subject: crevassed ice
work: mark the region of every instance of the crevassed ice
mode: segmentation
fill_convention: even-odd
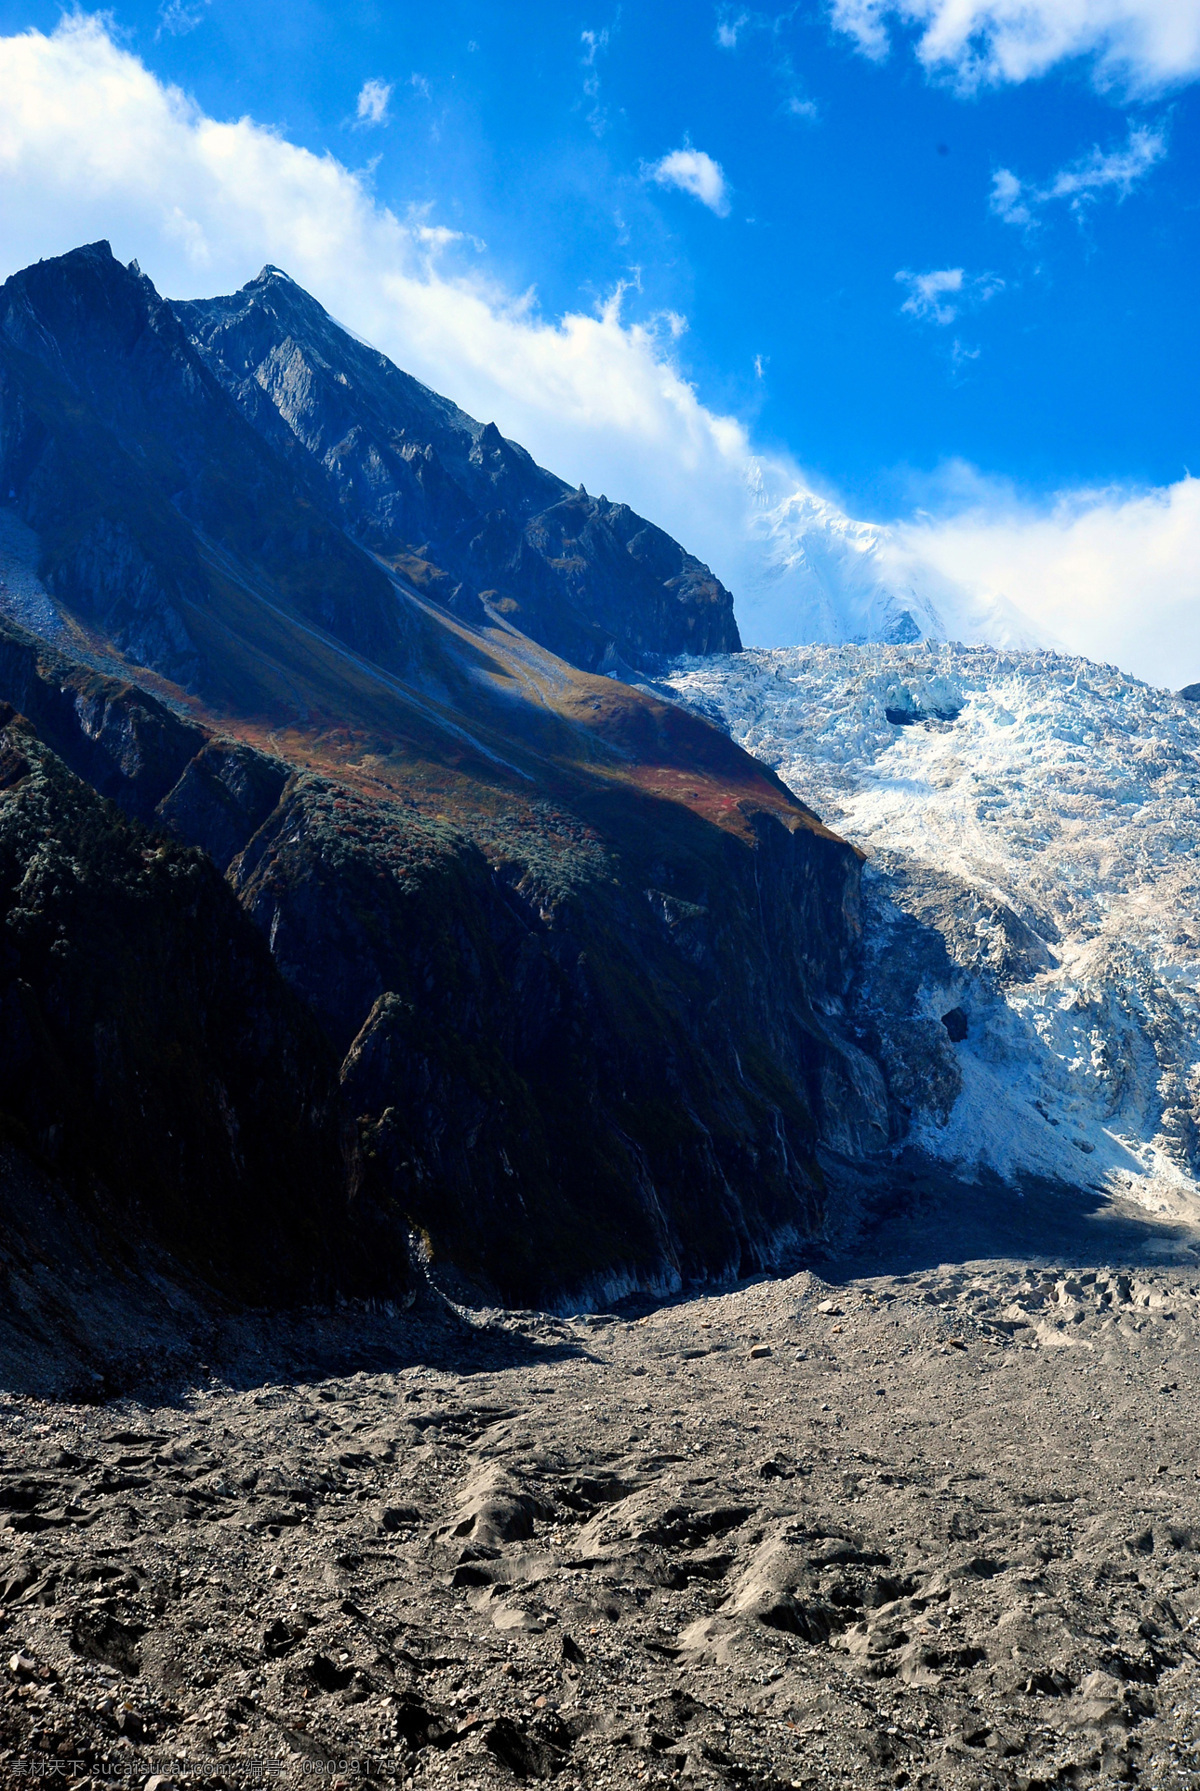
[[[1195,1212],[1200,1168],[1200,707],[1105,666],[1052,653],[922,643],[912,646],[811,646],[678,662],[666,680],[681,700],[720,721],[740,744],[773,767],[799,796],[867,853],[866,900],[875,939],[850,1017],[878,1024],[909,1114],[909,1137],[959,1168],[1039,1173],[1131,1193],[1153,1209]],[[940,1021],[950,1005],[965,1009],[968,1036],[954,1043]],[[931,925],[942,934],[945,963],[926,949]]]

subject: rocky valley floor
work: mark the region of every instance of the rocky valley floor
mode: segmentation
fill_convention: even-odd
[[[235,1372],[179,1395],[85,1406],[2,1396],[0,1781],[14,1785],[59,1774],[81,1786],[384,1785],[502,1787],[543,1778],[570,1787],[902,1787],[1186,1786],[1200,1782],[1200,1399],[1200,1264],[1190,1236],[1108,1213],[1044,1215],[1059,1257],[1022,1249],[1022,1223],[1039,1230],[1033,1194],[1027,1221],[1011,1198],[994,1248],[937,1209],[879,1225],[870,1252],[785,1279],[612,1315],[468,1314],[428,1301],[397,1323],[390,1364],[298,1378]]]

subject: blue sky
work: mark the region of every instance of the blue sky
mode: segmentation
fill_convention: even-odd
[[[731,582],[740,575],[762,639],[788,635],[790,611],[816,614],[792,576],[855,583],[866,537],[809,540],[794,521],[762,531],[793,479],[842,518],[899,528],[874,554],[893,586],[913,579],[958,617],[1014,604],[1043,637],[1101,653],[1109,636],[1088,636],[1086,591],[1067,615],[1054,609],[1054,564],[1078,561],[1083,517],[1092,564],[1111,555],[1111,528],[1121,527],[1135,568],[1158,509],[1164,542],[1191,528],[1189,467],[1200,466],[1200,333],[1196,328],[1200,7],[1188,0],[966,0],[973,36],[956,44],[941,0],[837,0],[773,13],[668,0],[584,8],[559,3],[405,5],[205,0],[115,5],[99,23],[63,27],[58,6],[0,0],[0,39],[47,44],[31,83],[27,48],[0,60],[0,86],[39,94],[1,134],[0,271],[103,233],[169,291],[188,297],[248,278],[265,259],[279,260],[353,325],[470,409],[486,408],[566,476],[606,482],[678,530],[689,521],[687,479],[675,491],[653,455],[749,457],[770,469],[756,522],[769,579],[717,527],[738,530],[733,496],[705,495],[690,538]],[[464,309],[457,349],[442,325],[366,292],[382,259],[379,218],[396,220],[410,281],[473,298],[506,325],[489,347],[479,313]],[[254,146],[218,193],[205,132],[239,118],[253,123]],[[303,150],[327,247],[323,263],[290,172],[267,169],[271,144]],[[71,147],[70,94],[84,84],[102,126],[110,90],[115,148]],[[345,171],[344,204],[360,214],[356,287],[320,170],[329,156]],[[648,395],[626,397],[627,448],[615,407],[597,394],[610,350],[632,383],[639,355]],[[657,377],[691,447],[641,412]],[[571,334],[561,320],[599,317],[606,335]],[[292,235],[275,227],[282,207],[294,207]],[[947,584],[973,593],[957,610]]]

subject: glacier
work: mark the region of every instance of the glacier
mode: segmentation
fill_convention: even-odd
[[[1043,1176],[1133,1199],[1151,1210],[1195,1219],[1200,1187],[1200,706],[1106,666],[1056,653],[924,641],[907,645],[814,645],[675,662],[663,680],[675,698],[716,721],[865,853],[862,968],[847,998],[847,1019],[886,1065],[894,1144],[915,1144],[965,1175]]]

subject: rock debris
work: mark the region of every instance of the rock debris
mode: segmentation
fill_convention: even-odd
[[[118,1780],[186,1791],[255,1784],[503,1787],[544,1780],[572,1787],[1014,1787],[1195,1784],[1200,1768],[1196,1617],[1200,1610],[1197,1353],[1200,1274],[1188,1266],[1089,1267],[992,1259],[829,1282],[810,1272],[669,1305],[570,1318],[421,1306],[396,1325],[397,1368],[287,1380],[235,1375],[174,1395],[93,1407],[6,1396],[0,1406],[0,1775],[13,1784],[58,1765],[84,1788]]]

